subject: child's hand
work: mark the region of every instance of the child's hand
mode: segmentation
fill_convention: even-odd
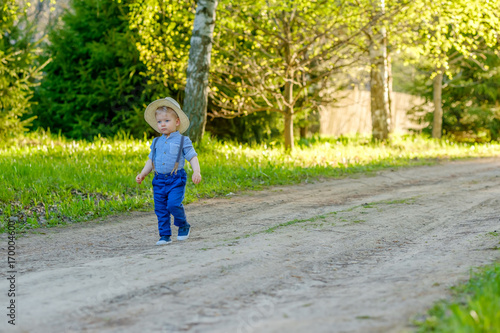
[[[193,173],[192,178],[193,183],[196,184],[200,183],[201,181],[201,174],[199,173]]]
[[[142,182],[145,178],[146,177],[141,174],[139,174],[135,177],[137,178],[135,179],[138,184],[141,184]]]

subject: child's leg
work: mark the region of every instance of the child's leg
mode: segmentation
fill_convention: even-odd
[[[184,207],[182,203],[184,199],[186,179],[185,173],[184,175],[174,181],[176,186],[171,188],[171,190],[168,195],[167,206],[168,211],[173,215],[174,219],[174,225],[178,227],[182,227],[189,226],[187,222]]]
[[[154,202],[155,212],[157,216],[158,220],[158,228],[160,236],[171,236],[172,234],[170,224],[170,213],[167,202],[168,198],[168,194],[164,179],[156,179],[156,177],[153,181],[154,197]]]

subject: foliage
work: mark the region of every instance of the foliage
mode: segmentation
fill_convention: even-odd
[[[425,320],[415,324],[419,325],[419,332],[500,332],[500,264],[496,264],[486,267],[471,275],[471,279],[467,283],[454,288],[454,295],[452,300],[438,302],[433,308],[429,310]]]
[[[185,88],[186,78],[186,73],[189,51],[189,43],[193,28],[193,21],[197,2],[193,0],[187,1],[139,0],[130,2],[130,11],[128,16],[130,28],[137,32],[138,38],[136,45],[140,55],[140,59],[146,66],[146,72],[148,76],[148,84],[160,87],[153,97],[158,98],[165,97],[166,93],[173,96],[178,100],[182,99],[181,92]]]
[[[24,132],[33,120],[33,117],[22,120],[22,118],[29,110],[31,104],[30,100],[32,96],[31,88],[35,85],[35,81],[40,77],[40,71],[43,66],[37,67],[33,65],[37,57],[38,50],[36,44],[31,41],[34,32],[26,19],[26,15],[24,9],[19,7],[14,0],[0,0],[0,117],[0,141],[4,141],[9,139],[14,136]]]
[[[97,138],[92,142],[70,140],[43,132],[29,133],[15,145],[5,145],[0,148],[0,188],[0,225],[3,229],[7,220],[17,221],[17,227],[20,232],[40,226],[51,226],[98,218],[111,214],[133,210],[150,210],[152,206],[151,185],[148,181],[139,186],[135,183],[135,176],[143,167],[151,143],[148,139],[135,140],[122,133],[113,139]],[[213,140],[207,137],[197,149],[203,172],[203,182],[196,186],[188,181],[186,193],[186,202],[191,202],[200,198],[214,197],[249,189],[259,189],[265,186],[291,184],[318,177],[338,177],[354,173],[365,173],[381,169],[433,163],[435,158],[450,158],[492,156],[500,154],[500,144],[474,145],[424,139],[420,137],[396,137],[391,143],[374,144],[367,138],[358,137],[320,138],[299,141],[297,149],[289,155],[283,154],[283,146],[278,142],[256,145],[245,145]],[[192,172],[187,164],[188,173]]]
[[[255,113],[246,116],[227,119],[225,118],[213,118],[208,120],[206,128],[208,132],[222,140],[231,140],[236,142],[249,143],[257,143],[259,144],[264,142],[280,140],[283,134],[283,121],[279,114],[271,112],[261,112]]]
[[[277,118],[285,112],[290,112],[296,125],[303,126],[306,115],[310,114],[322,103],[330,102],[328,92],[349,83],[351,74],[356,70],[367,71],[369,64],[362,64],[363,31],[375,24],[387,29],[391,51],[402,51],[409,63],[428,63],[424,74],[429,75],[439,66],[447,67],[449,84],[444,91],[452,99],[458,96],[461,101],[454,106],[445,104],[444,130],[451,135],[483,140],[498,138],[498,107],[489,100],[470,104],[463,97],[481,89],[494,90],[496,64],[465,83],[462,62],[472,67],[475,62],[486,69],[485,51],[498,37],[498,1],[453,1],[449,0],[385,1],[386,15],[373,15],[372,6],[381,2],[375,0],[253,1],[237,1],[221,0],[218,11],[211,77],[211,98],[209,106],[212,116],[248,115],[254,111],[265,110],[261,114],[227,121],[215,118],[208,126],[209,132],[246,142],[273,139],[288,123]],[[153,133],[141,118],[146,104],[156,98],[171,95],[183,104],[188,54],[196,1],[144,0],[72,0],[72,9],[63,16],[61,23],[50,35],[43,60],[53,60],[45,69],[46,73],[35,93],[33,113],[25,115],[30,106],[30,86],[36,82],[36,68],[32,64],[36,56],[35,45],[28,43],[28,38],[13,38],[17,43],[5,42],[9,37],[4,34],[0,39],[3,48],[10,47],[11,56],[5,53],[0,56],[1,87],[12,86],[10,99],[17,107],[2,107],[0,121],[10,128],[2,132],[20,131],[31,122],[30,116],[39,116],[34,121],[35,127],[50,128],[70,137],[90,139],[97,135],[112,136],[122,128],[140,138],[145,130]],[[23,15],[3,17],[2,24],[19,24]],[[30,50],[17,54],[14,47],[22,48],[22,39]],[[3,4],[16,4],[24,1],[3,0]],[[471,82],[484,83],[473,88]],[[279,110],[278,115],[271,114],[269,110]],[[288,81],[291,95],[285,92]]]
[[[49,34],[50,43],[45,44],[45,55],[52,58],[52,62],[46,67],[46,72],[40,86],[35,92],[36,105],[32,112],[39,117],[35,123],[37,127],[50,128],[72,138],[91,138],[97,135],[112,136],[121,129],[126,128],[136,135],[141,135],[148,127],[142,119],[142,113],[149,98],[146,82],[147,78],[143,73],[146,69],[139,59],[139,54],[135,45],[136,36],[128,27],[128,6],[109,0],[72,0],[72,10],[65,12],[62,16],[62,24]]]
[[[500,18],[497,13],[500,9],[500,2],[496,1],[470,0],[421,0],[411,2],[407,9],[400,13],[403,18],[397,26],[405,33],[397,35],[392,35],[398,42],[393,45],[397,49],[403,51],[412,56],[407,60],[417,63],[422,62],[430,63],[434,70],[441,69],[449,76],[453,75],[450,66],[457,58],[477,59],[481,51],[478,46],[483,45],[490,47],[496,45],[498,38],[498,29],[500,25]]]
[[[499,103],[500,97],[500,56],[492,53],[484,56],[483,64],[486,64],[488,69],[478,65],[472,61],[463,61],[460,68],[460,72],[447,82],[447,87],[443,92],[443,108],[444,112],[443,126],[444,132],[458,140],[483,141],[498,140],[500,137],[500,107]]]
[[[217,107],[212,113],[216,116],[233,117],[259,111],[271,111],[284,112],[287,107],[293,107],[301,98],[305,100],[302,104],[303,109],[315,107],[320,101],[321,88],[329,88],[331,76],[352,61],[353,54],[346,51],[347,42],[352,35],[360,32],[357,11],[346,0],[339,6],[328,1],[296,1],[292,2],[270,1],[241,1],[237,3],[227,1],[220,4],[220,21],[216,28],[213,74],[212,96]],[[290,82],[297,89],[292,89],[292,100],[284,95],[286,82]],[[346,21],[346,16],[352,21]]]
[[[332,77],[344,68],[356,63],[358,58],[354,50],[349,44],[353,38],[362,32],[364,8],[348,0],[338,2],[324,1],[259,1],[220,2],[219,19],[215,34],[211,97],[215,106],[211,111],[213,116],[230,118],[255,112],[265,111],[278,112],[284,115],[285,144],[289,150],[293,148],[293,115],[313,111],[330,99],[326,91],[333,86]]]
[[[483,52],[480,63],[472,59],[463,59],[455,64],[453,70],[455,74],[451,77],[445,75],[442,95],[443,119],[443,134],[454,141],[485,142],[493,140],[497,141],[500,137],[500,110],[499,106],[500,92],[500,54],[495,53],[495,49]],[[428,87],[429,81],[428,73],[429,67],[420,68],[420,74],[415,75],[415,92],[429,100],[433,99],[433,91]],[[432,123],[433,114],[428,113],[424,120]],[[422,131],[426,133],[431,133],[433,127],[429,126]]]
[[[498,138],[498,124],[496,111],[490,100],[467,101],[468,93],[477,94],[478,89],[472,86],[478,83],[482,85],[480,89],[496,90],[494,82],[481,84],[480,76],[490,76],[486,72],[491,59],[488,53],[497,48],[500,19],[498,15],[500,8],[500,1],[465,0],[453,1],[444,0],[440,1],[419,0],[411,3],[407,10],[401,13],[407,18],[399,24],[402,34],[392,35],[399,42],[393,45],[398,51],[402,51],[408,64],[412,64],[419,69],[413,78],[419,83],[414,88],[415,92],[436,103],[442,98],[442,103],[436,104],[434,114],[427,114],[424,120],[432,124],[424,130],[439,138],[442,132],[456,140],[485,141]],[[441,116],[440,105],[444,114]],[[444,73],[444,82],[441,81]],[[464,80],[464,74],[468,77]],[[443,83],[441,95],[441,83]]]

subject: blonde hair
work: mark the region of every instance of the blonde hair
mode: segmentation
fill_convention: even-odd
[[[159,106],[155,111],[155,116],[159,114],[160,113],[166,113],[175,115],[176,118],[179,118],[177,114],[174,109],[171,108],[166,106]]]

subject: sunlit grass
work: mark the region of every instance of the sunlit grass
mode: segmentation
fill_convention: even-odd
[[[0,148],[0,206],[1,232],[5,230],[7,221],[15,221],[18,232],[43,225],[49,226],[96,218],[124,211],[152,209],[151,176],[140,186],[135,183],[135,177],[142,168],[149,152],[150,140],[132,139],[123,134],[112,139],[97,138],[92,142],[70,140],[45,133],[30,133],[12,146]],[[217,141],[207,137],[197,149],[202,169],[203,182],[197,186],[188,181],[185,202],[189,203],[201,198],[224,196],[231,192],[260,189],[269,185],[292,184],[321,177],[341,177],[349,174],[370,172],[382,169],[434,163],[435,159],[500,156],[500,147],[498,143],[475,145],[432,140],[417,136],[393,137],[390,143],[373,143],[364,137],[320,138],[299,141],[292,154],[284,154],[280,144],[244,145]],[[192,171],[187,163],[188,175]]]
[[[433,308],[429,310],[424,320],[415,322],[419,327],[418,332],[472,332],[500,332],[500,263],[480,269],[480,271],[472,274],[470,281],[464,284],[453,288],[454,294],[451,300],[438,302]]]

